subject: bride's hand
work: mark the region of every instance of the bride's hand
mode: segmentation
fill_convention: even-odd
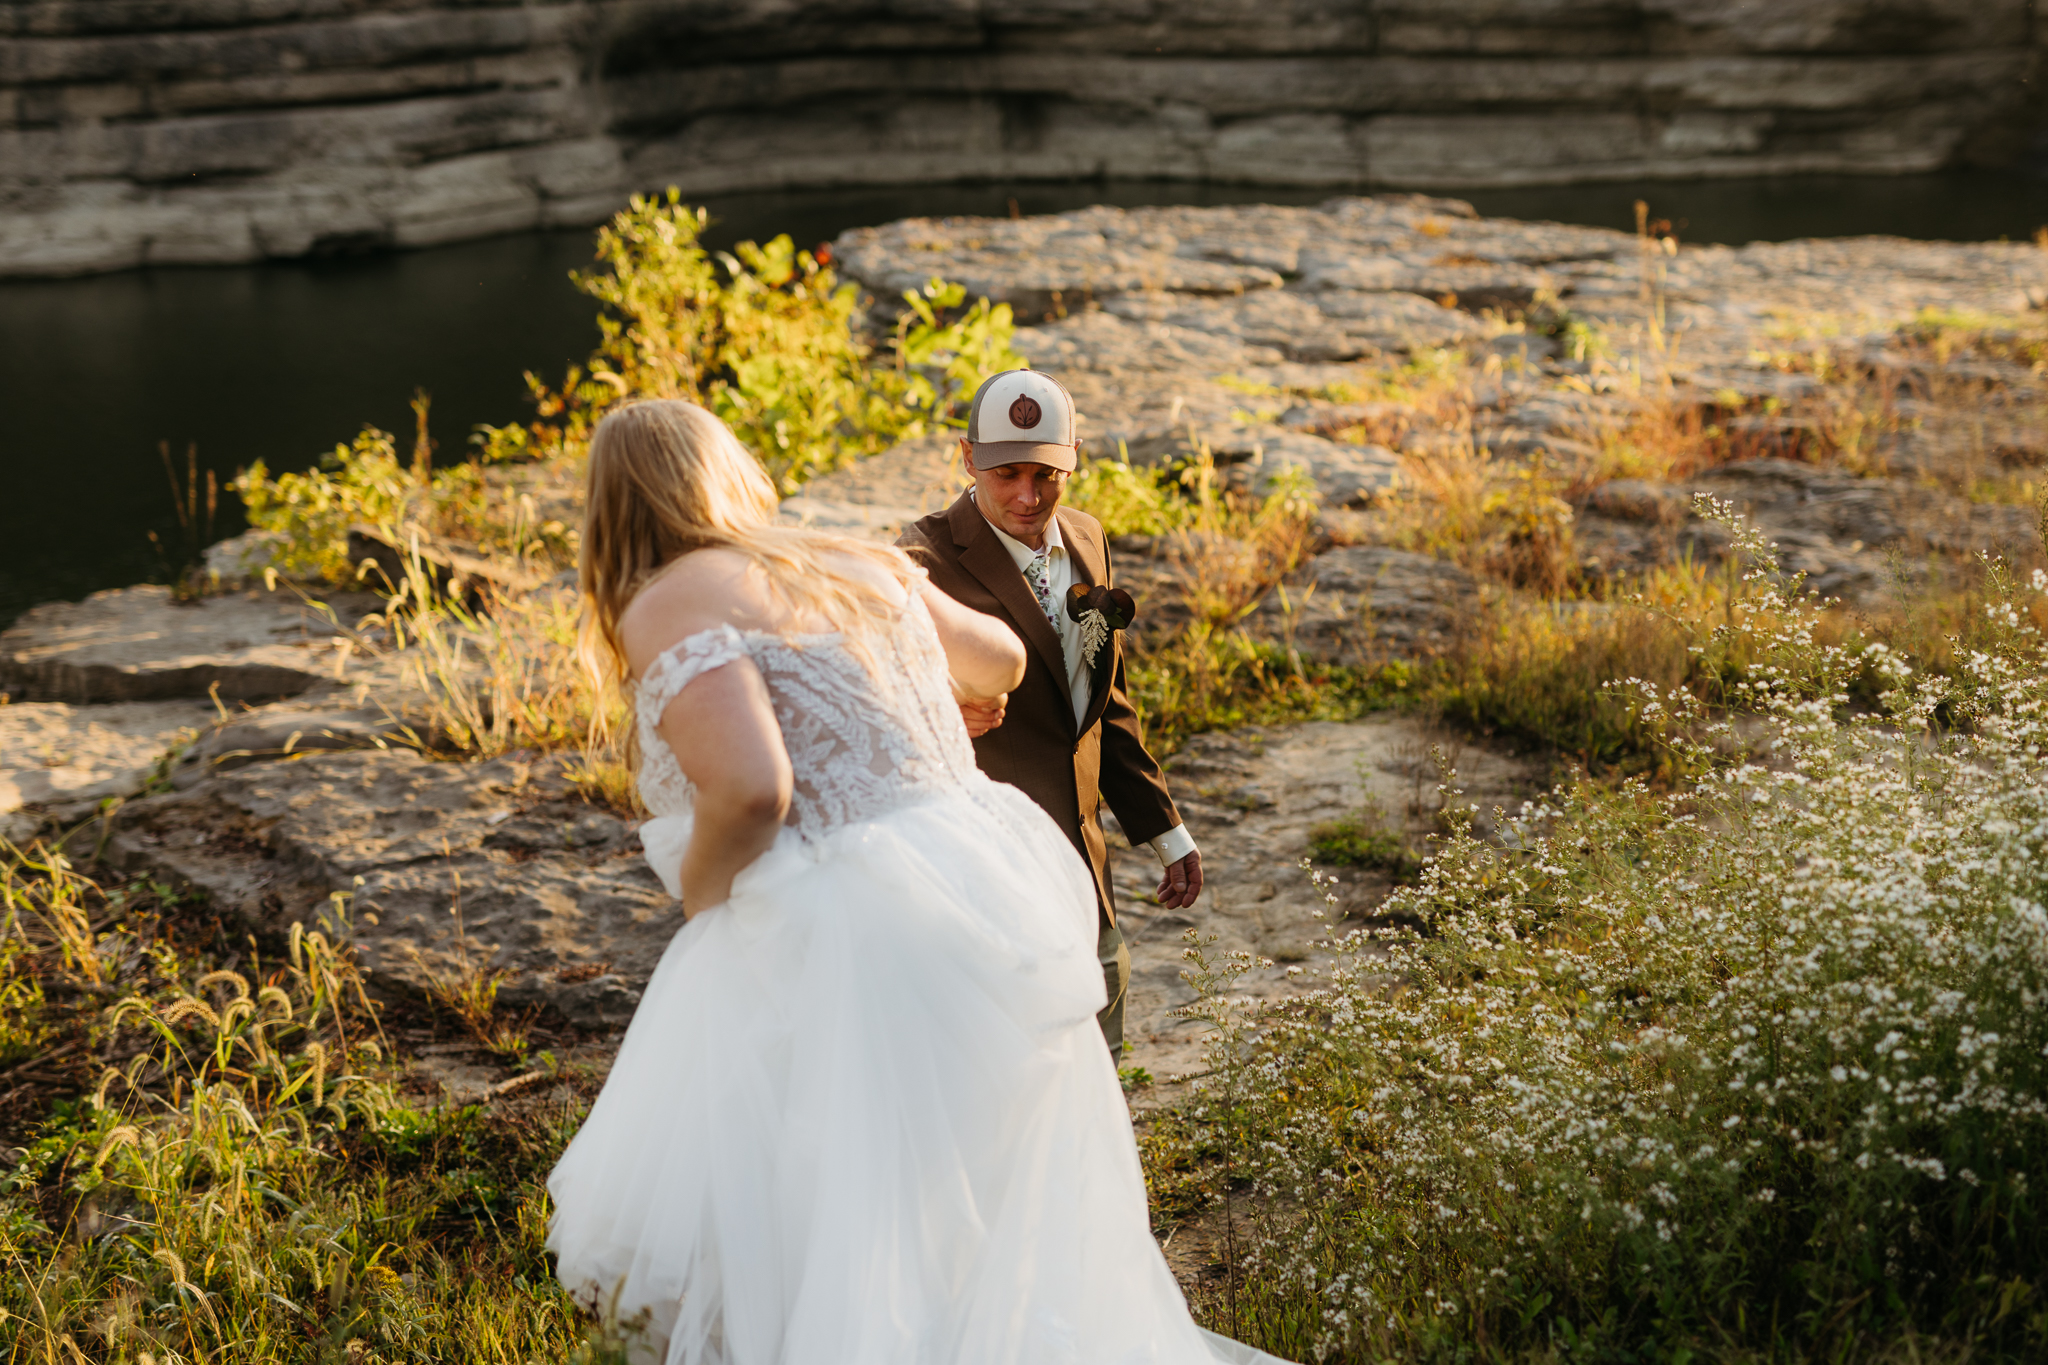
[[[686,881],[682,888],[681,902],[685,921],[693,920],[702,913],[723,907],[730,899],[733,877],[727,876],[721,880],[714,878],[701,879],[701,885]]]
[[[977,738],[1001,726],[1006,710],[1007,692],[991,697],[973,697],[960,694],[956,688],[956,697],[969,737]]]

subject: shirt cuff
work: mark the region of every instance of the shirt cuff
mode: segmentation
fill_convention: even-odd
[[[1170,866],[1197,851],[1197,845],[1183,824],[1178,824],[1160,836],[1150,841],[1150,846],[1160,860],[1162,867]]]

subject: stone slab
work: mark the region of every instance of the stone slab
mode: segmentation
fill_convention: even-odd
[[[133,801],[116,814],[107,849],[115,865],[202,888],[217,906],[263,932],[277,932],[296,920],[313,921],[337,892],[351,897],[355,942],[375,977],[411,993],[471,970],[506,972],[499,998],[514,1009],[545,1002],[581,1024],[612,1026],[624,1023],[682,915],[644,862],[629,823],[584,802],[562,773],[569,760],[504,758],[480,763],[438,762],[407,749],[348,753],[312,752],[212,775],[187,790]]]
[[[223,700],[264,700],[301,693],[332,672],[337,627],[291,594],[255,591],[175,603],[166,587],[146,585],[101,592],[77,603],[48,603],[32,609],[0,635],[0,689],[19,700],[73,703],[128,702],[206,697],[214,689]]]
[[[1383,546],[1353,545],[1333,549],[1310,561],[1288,584],[1285,594],[1277,590],[1263,598],[1247,624],[1268,637],[1292,642],[1308,658],[1355,665],[1432,653],[1450,644],[1477,600],[1478,582],[1469,571],[1450,561]]]
[[[192,741],[218,718],[211,702],[180,700],[81,706],[52,702],[17,702],[0,707],[0,812],[14,812],[24,806],[79,803],[111,796],[128,796],[141,789],[168,754]]]

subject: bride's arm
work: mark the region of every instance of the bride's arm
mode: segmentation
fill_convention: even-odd
[[[682,688],[657,724],[695,793],[692,834],[679,871],[685,911],[690,916],[728,900],[733,877],[769,848],[788,810],[792,788],[791,766],[765,684],[752,661],[742,658],[704,673]],[[745,559],[726,550],[706,550],[687,555],[646,587],[623,613],[618,627],[634,677],[642,677],[664,649],[699,631],[726,623],[743,627],[770,622],[769,609]]]
[[[971,609],[943,593],[927,580],[918,585],[935,625],[957,690],[967,697],[1000,699],[1023,680],[1026,662],[1025,645],[1008,625],[996,618]]]
[[[707,672],[687,685],[664,714],[659,728],[696,792],[692,833],[682,861],[680,880],[686,917],[727,901],[735,875],[770,848],[786,816],[792,795],[792,769],[764,682],[751,660],[741,659]]]

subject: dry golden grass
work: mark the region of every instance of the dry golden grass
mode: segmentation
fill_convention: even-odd
[[[1568,485],[1540,457],[1532,461],[1502,460],[1472,441],[1469,432],[1403,455],[1403,481],[1398,494],[1384,501],[1382,537],[1390,545],[1454,561],[1498,581],[1551,599],[1576,594],[1580,577],[1573,531],[1574,510],[1562,495]]]

